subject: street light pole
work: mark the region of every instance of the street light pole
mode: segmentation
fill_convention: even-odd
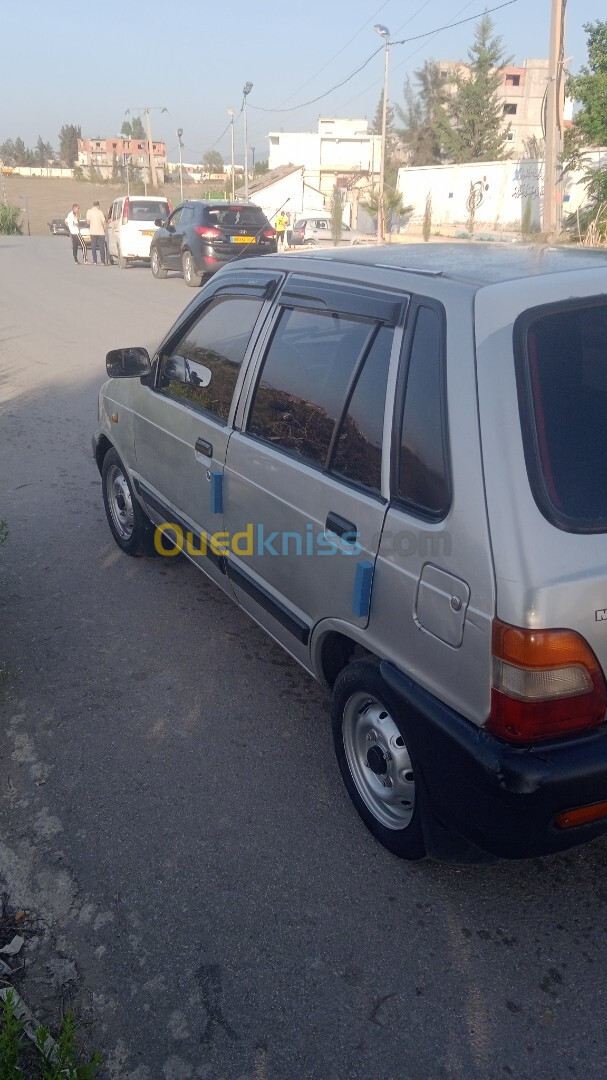
[[[254,177],[255,163],[255,147],[250,147],[251,152],[252,156],[252,174]]]
[[[183,202],[183,182],[182,159],[182,149],[183,145],[182,141],[183,129],[177,129],[177,133],[179,144],[179,164],[180,186],[180,201]]]
[[[387,27],[377,23],[373,29],[380,36],[384,39],[385,47],[385,62],[383,96],[380,171],[377,224],[377,243],[382,244],[384,240],[384,194],[385,172],[386,140],[387,112],[388,79],[389,61],[389,40],[390,32]]]
[[[230,118],[231,136],[231,198],[233,203],[235,200],[235,158],[234,135],[234,118],[235,110],[231,107],[227,110]]]
[[[248,152],[247,112],[247,97],[253,87],[252,82],[246,82],[243,91],[244,132],[245,154],[245,189],[244,193],[245,197],[245,202],[248,202],[249,194]]]

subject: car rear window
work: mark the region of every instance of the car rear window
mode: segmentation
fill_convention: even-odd
[[[607,441],[605,437],[605,422],[607,415],[607,303],[603,300],[586,304],[567,304],[539,314],[527,313],[522,322],[522,346],[519,350],[518,372],[526,445],[527,464],[535,498],[543,513],[559,527],[576,532],[607,532]]]
[[[148,201],[144,200],[132,201],[129,201],[129,220],[138,221],[153,221],[158,218],[167,218],[170,212],[169,207],[167,202]]]
[[[236,207],[207,207],[206,212],[206,219],[209,224],[222,226],[227,228],[238,227],[261,227],[267,223],[266,216],[260,208],[248,206]]]

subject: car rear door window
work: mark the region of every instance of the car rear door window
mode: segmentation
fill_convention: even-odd
[[[199,319],[193,323],[169,353],[161,358],[158,387],[166,394],[195,409],[203,411],[223,422],[227,422],[236,383],[248,343],[263,302],[263,296],[241,296],[219,295],[210,302]]]
[[[607,410],[607,305],[603,299],[587,306],[576,303],[554,305],[551,310],[538,313],[528,312],[517,320],[514,337],[517,342],[517,376],[528,470],[534,495],[543,513],[559,527],[575,532],[607,532],[607,444],[604,433]]]
[[[397,497],[422,517],[441,519],[449,509],[450,497],[444,374],[442,317],[436,307],[418,306],[414,314],[414,329],[406,374],[406,383],[400,429],[397,468]]]
[[[265,358],[250,412],[247,430],[253,435],[317,465],[326,465],[336,423],[341,416],[360,357],[374,330],[374,324],[354,317],[335,313],[283,308]]]
[[[367,356],[351,393],[347,410],[339,427],[330,466],[331,471],[378,493],[381,488],[381,473],[383,430],[387,382],[394,331],[392,327],[380,326],[373,340]]]

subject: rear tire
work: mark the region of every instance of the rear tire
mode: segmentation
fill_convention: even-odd
[[[117,249],[117,258],[118,264],[120,269],[125,269],[128,265],[128,261],[122,254],[119,246]]]
[[[152,525],[135,497],[127,471],[116,450],[112,448],[105,455],[102,468],[102,486],[104,505],[110,529],[115,541],[122,551],[131,556],[137,556],[143,553],[149,545],[149,539],[152,529]]]
[[[398,720],[399,705],[382,678],[377,660],[365,659],[351,662],[341,671],[334,684],[331,717],[334,745],[338,763],[345,785],[359,815],[379,842],[396,856],[412,861],[422,859],[426,854],[421,819],[422,785],[415,782],[416,764],[405,742]]]
[[[162,267],[160,256],[157,249],[153,249],[151,255],[151,269],[153,277],[157,279],[163,279],[167,277],[168,270]]]
[[[182,261],[183,269],[183,276],[185,284],[190,287],[194,288],[201,287],[203,275],[196,272],[193,258],[190,252],[186,251],[183,255]]]
[[[316,241],[312,239],[309,239],[304,241],[304,246],[313,247],[317,246],[316,245]]]

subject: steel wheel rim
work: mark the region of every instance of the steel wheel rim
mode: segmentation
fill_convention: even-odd
[[[191,255],[186,254],[184,262],[185,262],[185,269],[184,269],[186,281],[190,281],[192,278],[192,262]]]
[[[125,475],[118,466],[114,465],[108,470],[106,481],[106,492],[112,521],[121,539],[128,541],[132,536],[134,528],[134,512],[131,494]]]
[[[415,807],[415,783],[409,752],[400,732],[386,707],[369,693],[357,692],[349,698],[343,710],[342,727],[344,751],[352,779],[363,802],[379,823],[391,830],[402,830],[411,823]]]

